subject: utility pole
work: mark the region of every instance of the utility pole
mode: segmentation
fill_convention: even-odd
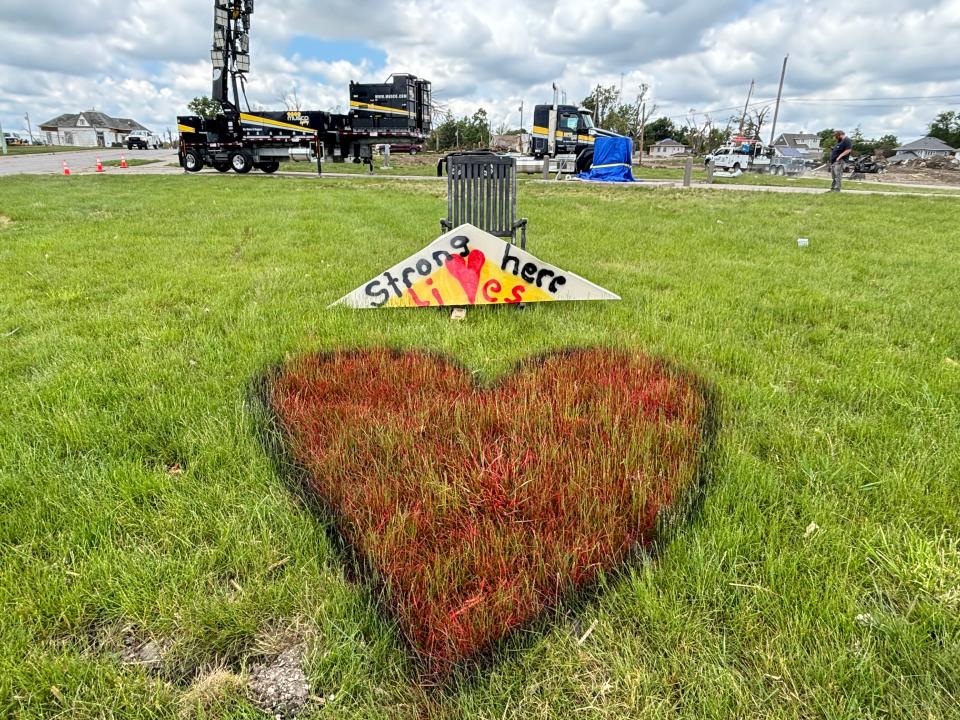
[[[751,100],[755,85],[755,80],[751,80],[751,84],[749,89],[747,98],[741,118],[738,134],[742,136],[747,113],[749,108],[750,100]]]
[[[8,154],[7,146],[4,133],[3,134],[2,124],[0,124],[0,152],[4,156]]]
[[[645,141],[645,126],[646,122],[645,115],[645,102],[641,104],[640,131],[639,165],[642,166]]]
[[[783,87],[789,58],[788,54],[784,59],[780,80],[772,127],[771,133],[771,137],[769,145],[772,146],[775,139],[775,134],[778,118],[782,95]]]
[[[524,127],[524,101],[522,100],[519,110],[520,112],[520,129],[522,134]]]

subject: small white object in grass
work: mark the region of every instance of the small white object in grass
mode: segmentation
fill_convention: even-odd
[[[859,614],[855,617],[855,621],[859,624],[865,626],[871,626],[875,624],[875,621],[872,615],[868,613]]]
[[[457,321],[461,321],[465,320],[467,316],[467,312],[466,308],[455,308],[451,314],[451,320]]]
[[[807,238],[798,238],[797,245],[798,243],[798,247],[809,247],[809,239]]]
[[[577,645],[583,645],[593,632],[596,627],[598,623],[598,620],[594,620],[590,627],[588,629],[579,639]]]
[[[805,537],[809,537],[821,529],[815,522],[811,522],[809,526],[806,529],[805,533]]]

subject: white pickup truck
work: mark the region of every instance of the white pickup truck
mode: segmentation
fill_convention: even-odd
[[[782,157],[772,147],[763,145],[760,141],[743,138],[734,138],[734,140],[720,147],[705,158],[705,164],[712,164],[716,171],[723,173],[737,174],[750,171],[778,175],[793,175],[802,173],[806,167],[806,163],[801,159]]]
[[[148,130],[134,130],[128,134],[126,141],[127,148],[130,150],[136,149],[159,149],[161,145],[160,138],[152,133]]]

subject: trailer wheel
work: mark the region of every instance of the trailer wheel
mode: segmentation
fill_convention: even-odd
[[[253,165],[248,155],[242,152],[235,152],[230,157],[230,164],[233,170],[239,174],[246,174],[252,171]]]
[[[279,161],[270,161],[262,163],[258,166],[261,171],[267,174],[273,174],[279,169],[280,165]]]
[[[224,161],[214,161],[213,166],[218,172],[223,173],[229,172],[231,169],[231,165],[229,161]]]
[[[183,156],[183,168],[189,172],[198,172],[203,169],[203,160],[199,153],[193,150],[186,150]]]

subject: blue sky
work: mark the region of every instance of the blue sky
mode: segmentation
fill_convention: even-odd
[[[576,102],[598,83],[620,85],[630,97],[642,83],[649,85],[648,99],[659,112],[683,123],[690,116],[700,124],[708,118],[721,127],[743,102],[751,80],[757,80],[756,100],[769,102],[774,96],[784,53],[791,54],[780,127],[786,131],[861,127],[869,137],[892,133],[906,141],[920,137],[939,110],[960,109],[960,80],[956,72],[956,46],[960,36],[960,0],[847,0],[841,9],[826,0],[644,0],[526,0],[489,0],[471,5],[447,0],[350,1],[346,0],[257,0],[252,33],[253,67],[247,93],[254,106],[277,109],[295,88],[304,108],[344,110],[349,80],[380,81],[393,72],[410,72],[432,80],[440,108],[461,116],[484,106],[496,125],[518,123],[520,101],[528,106],[549,99],[554,81]],[[158,131],[171,128],[191,97],[210,93],[212,4],[199,0],[100,0],[95,5],[48,0],[0,0],[0,123],[19,131],[26,111],[36,121],[90,108],[137,119]]]

